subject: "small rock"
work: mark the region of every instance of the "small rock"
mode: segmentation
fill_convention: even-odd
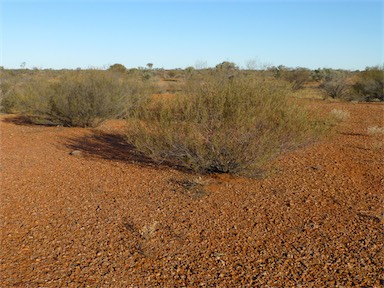
[[[81,154],[82,152],[79,150],[75,150],[71,152],[68,154],[75,156],[77,156]]]

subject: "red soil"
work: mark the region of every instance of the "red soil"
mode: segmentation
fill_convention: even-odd
[[[384,283],[383,189],[384,184],[383,133],[368,133],[368,127],[384,127],[384,104],[327,103],[317,100],[310,105],[327,112],[335,108],[350,112],[350,118],[340,124],[334,136],[322,142],[282,156],[274,161],[271,171],[264,179],[247,179],[224,175],[198,176],[169,167],[155,165],[150,160],[136,155],[122,137],[124,123],[112,121],[97,129],[34,126],[13,115],[0,116],[1,138],[1,205],[0,287],[7,287],[174,287],[239,287],[244,286],[261,287],[334,287],[338,286],[379,287]],[[80,155],[69,155],[72,150],[81,150]]]

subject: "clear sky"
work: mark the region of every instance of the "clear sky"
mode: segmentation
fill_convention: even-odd
[[[327,0],[309,1],[270,1],[188,0],[170,1],[154,0],[150,1],[116,0],[109,1],[91,0],[53,0],[49,1],[21,0],[0,0],[1,34],[1,43],[0,66],[7,68],[19,68],[24,61],[27,68],[87,68],[91,67],[104,68],[115,63],[124,64],[127,68],[138,67],[145,67],[147,63],[153,63],[155,68],[184,68],[188,66],[205,66],[212,67],[224,61],[231,61],[245,68],[248,61],[255,60],[260,64],[293,67],[359,69],[384,63],[383,56],[383,33],[384,1],[333,1]]]

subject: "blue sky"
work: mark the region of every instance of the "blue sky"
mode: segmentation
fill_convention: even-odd
[[[355,70],[384,63],[383,56],[384,43],[383,28],[384,1],[303,1],[254,1],[204,0],[192,1],[167,1],[157,0],[147,1],[53,0],[49,1],[21,0],[0,0],[1,36],[1,45],[0,66],[7,68],[19,68],[24,61],[27,68],[84,68],[93,67],[104,68],[118,62],[128,67],[145,67],[147,63],[153,63],[155,68],[184,68],[188,66],[205,66],[212,67],[223,61],[232,61],[244,68],[249,60],[255,60],[260,65],[283,65],[291,67],[305,67],[313,69],[320,67],[337,68]]]

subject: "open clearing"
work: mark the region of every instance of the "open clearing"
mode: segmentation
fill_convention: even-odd
[[[172,167],[155,165],[150,161],[134,154],[123,138],[124,122],[110,121],[95,129],[52,127],[30,125],[15,115],[1,115],[1,228],[0,287],[7,287],[175,287],[239,287],[243,286],[284,287],[328,287],[343,286],[378,287],[384,284],[383,222],[384,152],[384,104],[336,103],[314,100],[309,105],[328,113],[334,109],[349,111],[350,116],[337,126],[335,135],[321,142],[282,156],[275,160],[264,179],[248,179],[224,175],[198,176]],[[69,155],[76,149],[80,154]]]

